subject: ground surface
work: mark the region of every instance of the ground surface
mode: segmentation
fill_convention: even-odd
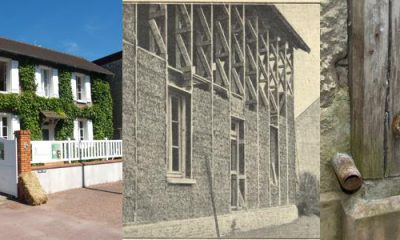
[[[320,239],[320,218],[314,215],[312,216],[303,216],[292,222],[291,223],[278,226],[273,226],[265,228],[244,232],[240,232],[223,237],[225,238],[258,238],[281,239],[286,238],[291,239],[296,238],[311,239],[315,238]]]
[[[34,207],[25,205],[14,201],[8,200],[0,196],[0,239],[27,240],[35,239],[46,240],[78,240],[82,239],[87,240],[118,240],[122,238],[122,182],[107,184],[92,186],[89,188],[72,190],[49,195],[49,200],[48,204]]]

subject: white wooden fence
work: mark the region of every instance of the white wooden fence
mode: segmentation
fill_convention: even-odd
[[[65,161],[69,162],[79,160],[85,161],[86,160],[108,160],[122,157],[122,140],[110,140],[104,139],[106,140],[71,141],[73,140],[61,141],[31,141],[32,147],[32,164],[37,163],[47,163]]]

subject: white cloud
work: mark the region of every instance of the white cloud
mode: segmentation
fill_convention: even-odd
[[[65,41],[61,44],[63,44],[64,51],[68,53],[77,53],[79,51],[79,47],[78,43],[77,43],[73,41]]]

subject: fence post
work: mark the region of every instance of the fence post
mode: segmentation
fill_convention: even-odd
[[[31,134],[29,130],[19,130],[21,131],[16,131],[15,134],[17,138],[17,154],[18,172],[18,176],[19,176],[24,173],[28,173],[32,171],[31,162]],[[19,199],[23,194],[23,192],[20,181],[18,183],[18,195]]]
[[[71,162],[72,149],[71,146],[71,138],[68,137],[67,140],[67,150],[68,148],[67,153],[67,159],[70,164]]]
[[[108,139],[106,136],[105,140],[106,154],[106,160],[108,160],[109,152]]]

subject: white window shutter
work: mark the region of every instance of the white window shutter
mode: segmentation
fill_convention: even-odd
[[[75,119],[74,122],[74,130],[73,132],[74,136],[73,136],[75,140],[80,140],[79,133],[79,123],[77,119]]]
[[[19,93],[20,88],[19,83],[19,62],[14,60],[12,60],[11,63],[11,86],[10,91],[13,93]]]
[[[85,78],[85,94],[86,102],[92,102],[91,97],[91,87],[90,76],[86,75]]]
[[[52,82],[51,87],[52,93],[52,97],[59,98],[59,82],[58,73],[58,69],[52,69]]]
[[[74,73],[72,73],[71,82],[71,88],[73,97],[73,101],[74,99],[76,102],[77,98],[76,85],[76,74]]]
[[[15,135],[14,132],[20,130],[20,121],[18,116],[16,115],[11,115],[11,122],[10,126],[11,126],[9,135],[9,139],[13,140]]]
[[[87,135],[87,140],[93,140],[93,125],[92,120],[88,120],[86,121],[86,125],[87,129],[86,127],[87,132],[86,137]]]
[[[36,88],[36,94],[39,96],[43,96],[42,90],[43,86],[42,88],[41,77],[41,70],[39,66],[35,66],[35,83],[37,87]]]

